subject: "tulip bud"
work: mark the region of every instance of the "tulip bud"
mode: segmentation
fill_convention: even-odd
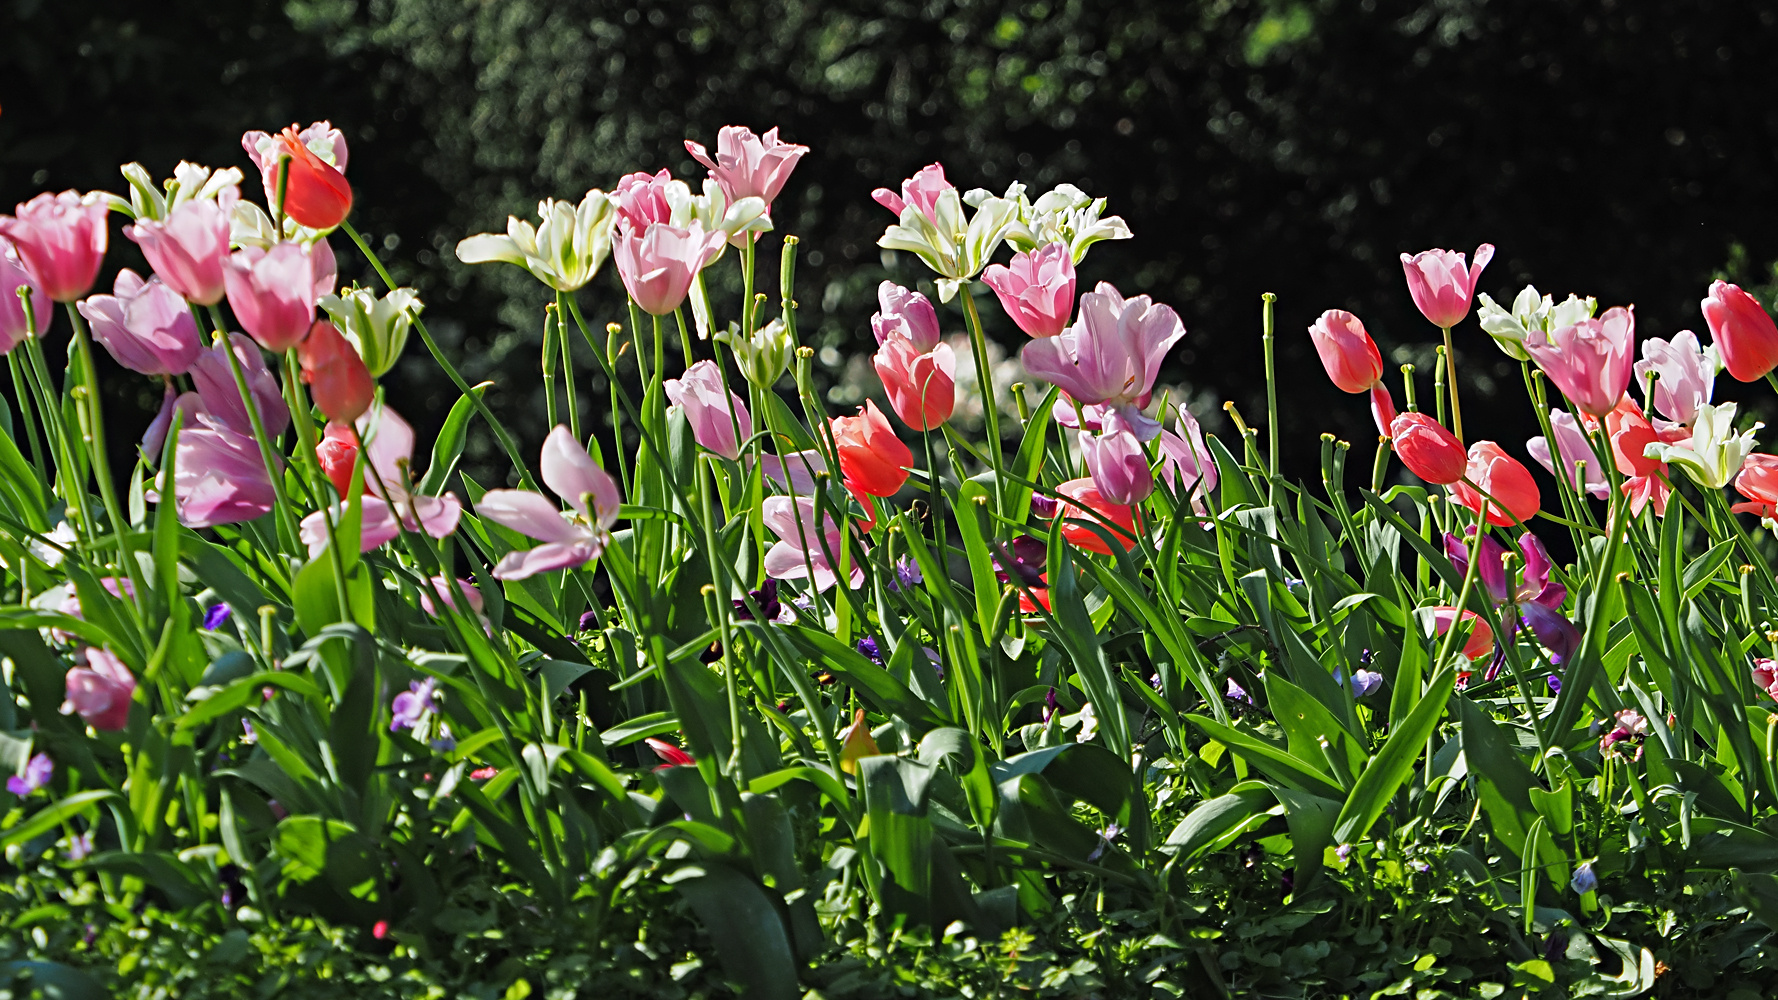
[[[311,251],[295,243],[283,242],[265,250],[249,247],[238,251],[228,259],[224,274],[230,308],[246,331],[267,350],[280,353],[296,345],[308,332],[315,317],[315,266]]]
[[[1413,255],[1404,253],[1400,255],[1412,299],[1425,317],[1435,326],[1446,329],[1456,326],[1468,315],[1479,275],[1493,256],[1495,248],[1490,244],[1482,244],[1475,251],[1473,264],[1466,270],[1464,254],[1440,249],[1429,250]]]
[[[1465,477],[1469,481],[1456,483],[1451,489],[1458,503],[1479,513],[1486,502],[1489,523],[1503,527],[1530,521],[1540,510],[1540,492],[1528,469],[1492,441],[1478,441],[1469,448]]]
[[[99,193],[81,194],[71,190],[54,195],[45,192],[17,206],[15,216],[0,216],[0,237],[10,240],[33,285],[58,303],[75,302],[92,288],[108,245],[107,204]],[[39,333],[47,326],[48,316],[38,316]]]
[[[1736,285],[1719,280],[1712,284],[1701,306],[1707,324],[1724,365],[1733,377],[1744,382],[1755,381],[1778,367],[1778,327],[1757,300]]]
[[[357,351],[372,377],[380,377],[391,369],[404,349],[412,323],[423,308],[416,292],[408,288],[395,288],[380,298],[371,290],[354,286],[342,295],[323,295],[318,304]]]
[[[910,428],[923,431],[941,426],[950,419],[955,405],[955,355],[949,344],[939,343],[926,353],[920,353],[904,339],[898,337],[885,342],[874,357],[873,363],[888,393],[893,409]]]
[[[327,423],[322,440],[316,445],[317,459],[322,470],[342,498],[349,495],[352,475],[356,463],[358,448],[354,434],[348,425],[336,421]]]
[[[347,424],[368,411],[375,394],[375,383],[361,358],[330,321],[317,320],[298,348],[303,381],[310,386],[315,403],[330,420]]]
[[[726,330],[716,334],[714,339],[728,344],[744,377],[751,383],[762,388],[770,388],[788,370],[791,353],[795,346],[790,332],[781,318],[776,318],[754,331],[751,338],[743,337],[738,326],[733,324]]]
[[[1425,413],[1408,412],[1397,415],[1391,427],[1394,449],[1407,467],[1423,480],[1440,485],[1456,484],[1464,477],[1468,462],[1464,446],[1452,433]]]
[[[1347,311],[1334,309],[1324,312],[1309,329],[1313,343],[1330,378],[1338,388],[1349,393],[1362,393],[1370,390],[1382,379],[1383,363],[1377,347],[1357,316]]]
[[[887,497],[896,493],[907,480],[913,460],[911,451],[895,435],[887,420],[873,402],[868,401],[857,416],[833,418],[832,432],[845,483],[858,492],[872,496]]]
[[[352,190],[341,172],[310,149],[292,126],[279,136],[282,143],[281,154],[289,157],[285,185],[283,212],[301,225],[312,229],[328,230],[338,226],[350,213],[352,206]]]
[[[1036,250],[1016,254],[1008,265],[993,264],[983,272],[982,280],[994,289],[1004,309],[1023,332],[1034,337],[1054,337],[1067,327],[1073,312],[1076,287],[1076,271],[1068,246],[1060,243],[1052,243]]]

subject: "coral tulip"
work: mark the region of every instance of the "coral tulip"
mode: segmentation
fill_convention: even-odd
[[[1168,350],[1186,333],[1174,309],[1153,303],[1147,295],[1126,299],[1112,285],[1103,282],[1081,298],[1080,314],[1075,323],[1056,337],[1033,340],[1023,347],[1020,358],[1028,371],[1056,385],[1083,406],[1092,405],[1116,411],[1141,441],[1149,440],[1160,434],[1160,424],[1140,411],[1149,402],[1160,365]]]
[[[351,428],[340,422],[330,422],[326,426],[323,436],[316,448],[318,461],[322,471],[342,498],[349,494],[359,449]]]
[[[1736,285],[1718,279],[1710,287],[1706,298],[1701,301],[1701,309],[1723,363],[1733,377],[1744,382],[1755,381],[1778,367],[1778,326],[1756,299]]]
[[[1060,243],[1051,243],[1039,249],[1016,254],[1007,265],[992,264],[983,272],[982,280],[994,289],[1005,311],[1026,334],[1039,338],[1054,337],[1067,327],[1073,310],[1076,287],[1075,264],[1068,247]]]
[[[285,155],[285,134],[269,134],[263,131],[253,130],[242,134],[242,146],[260,173],[268,206],[277,201],[278,165],[280,156]],[[333,126],[329,120],[314,122],[296,134],[295,138],[321,159],[342,173],[347,169],[349,151],[342,132]]]
[[[1619,407],[1605,417],[1604,423],[1616,467],[1627,478],[1620,488],[1630,498],[1631,514],[1639,514],[1644,507],[1652,503],[1657,516],[1664,516],[1671,488],[1666,479],[1667,467],[1659,460],[1647,457],[1648,447],[1661,441],[1658,431],[1627,395]]]
[[[1473,627],[1462,648],[1462,654],[1471,661],[1477,661],[1489,656],[1494,646],[1494,632],[1484,619],[1473,611],[1464,609],[1461,616],[1463,624]],[[1458,616],[1456,607],[1448,605],[1422,609],[1420,613],[1423,618],[1429,618],[1434,624],[1437,635],[1442,636],[1447,633]]]
[[[685,144],[687,151],[711,173],[731,204],[750,197],[757,197],[765,203],[767,213],[802,156],[809,152],[809,147],[780,141],[776,126],[758,137],[749,127],[730,125],[719,130],[714,161],[704,145],[688,140]]]
[[[913,459],[911,451],[896,436],[888,421],[872,401],[868,401],[857,416],[832,418],[832,433],[845,485],[857,492],[876,497],[889,497],[898,491],[908,478]]]
[[[664,763],[656,767],[657,771],[676,766],[696,766],[696,761],[694,757],[679,747],[658,738],[648,737],[645,742]]]
[[[1746,502],[1735,504],[1731,509],[1736,512],[1757,514],[1765,521],[1778,521],[1778,456],[1762,453],[1755,453],[1747,456],[1741,469],[1734,481],[1735,490],[1746,498]]]
[[[314,264],[309,251],[297,243],[283,242],[267,250],[250,247],[239,250],[228,259],[225,280],[230,307],[246,332],[270,352],[281,353],[297,345],[308,333],[315,320],[316,304]]]
[[[1552,331],[1545,340],[1530,339],[1525,344],[1525,349],[1561,392],[1582,411],[1596,417],[1602,417],[1617,406],[1627,387],[1632,373],[1632,349],[1634,345],[1634,308],[1614,307],[1596,319],[1588,319]]]
[[[882,344],[872,361],[887,391],[893,409],[911,429],[925,431],[941,426],[951,418],[955,403],[955,355],[949,344],[939,343],[926,353],[918,353],[907,339],[895,337]]]
[[[16,206],[15,216],[0,216],[0,236],[11,241],[33,285],[58,304],[77,301],[93,287],[108,244],[107,204],[97,192],[83,195],[71,190],[52,195],[46,192]],[[48,325],[47,316],[38,315],[39,333]]]
[[[1479,513],[1486,502],[1488,523],[1504,527],[1531,521],[1540,508],[1540,492],[1528,469],[1493,441],[1479,441],[1469,447],[1465,478],[1451,487],[1457,503]]]
[[[742,442],[752,437],[754,430],[751,416],[741,398],[724,386],[720,370],[714,362],[705,359],[694,364],[678,379],[667,380],[663,386],[668,400],[683,411],[698,445],[731,461],[740,459]]]
[[[721,231],[705,232],[700,222],[694,220],[686,229],[658,223],[639,233],[620,233],[614,242],[613,251],[621,279],[630,296],[643,311],[655,316],[669,315],[683,303],[697,273],[722,250],[727,236]]]
[[[1136,543],[1136,509],[1132,506],[1116,504],[1102,495],[1092,478],[1083,478],[1065,482],[1056,487],[1056,492],[1068,501],[1059,505],[1055,516],[1064,519],[1060,533],[1064,539],[1083,550],[1110,555],[1111,550],[1100,532],[1108,532],[1125,551],[1133,549]]]
[[[1492,258],[1495,248],[1490,244],[1482,244],[1475,251],[1473,265],[1465,269],[1465,254],[1441,249],[1428,250],[1414,255],[1404,253],[1400,255],[1411,297],[1422,314],[1435,326],[1448,330],[1460,323],[1468,314],[1480,274]]]
[[[112,295],[94,295],[77,304],[78,311],[91,324],[92,334],[121,365],[145,375],[166,376],[185,374],[204,350],[196,322],[183,297],[156,277],[145,281],[130,268],[119,272]]]
[[[63,714],[78,713],[87,724],[100,731],[119,731],[126,727],[137,681],[127,666],[114,653],[92,646],[85,651],[86,666],[70,669],[66,675],[66,699],[60,709]]]
[[[1382,378],[1384,369],[1380,352],[1358,317],[1348,311],[1333,309],[1323,313],[1309,329],[1310,336],[1330,379],[1343,391],[1356,394],[1369,392]]]
[[[172,208],[164,221],[140,217],[124,234],[137,244],[156,275],[186,300],[196,305],[211,306],[221,301],[225,291],[225,263],[229,255],[230,233],[229,216],[238,197],[238,187],[229,184],[215,199],[187,200]]]
[[[52,317],[52,302],[26,271],[10,241],[0,237],[0,354],[7,354],[24,339],[30,331],[24,303],[17,293],[19,288],[28,288],[32,315],[37,333],[41,334],[47,327]]]
[[[1409,470],[1427,482],[1442,485],[1449,485],[1462,480],[1468,465],[1468,457],[1462,444],[1453,434],[1428,415],[1418,412],[1407,412],[1397,416],[1391,427],[1391,436],[1395,450]]]
[[[328,230],[338,226],[350,214],[353,199],[351,188],[340,169],[324,160],[311,149],[293,125],[281,132],[278,154],[289,157],[285,186],[283,212],[300,225],[317,230]],[[273,160],[274,185],[277,166]]]
[[[352,422],[368,410],[375,395],[375,382],[358,353],[331,322],[323,319],[315,321],[307,337],[297,346],[303,382],[309,385],[316,405],[330,421]]]

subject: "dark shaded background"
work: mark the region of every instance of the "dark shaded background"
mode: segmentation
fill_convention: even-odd
[[[1555,294],[1596,294],[1604,305],[1635,303],[1643,335],[1702,327],[1697,302],[1717,271],[1758,284],[1778,250],[1778,87],[1769,66],[1778,14],[1764,5],[1703,0],[1420,0],[1163,2],[738,2],[725,6],[595,0],[161,0],[0,0],[0,206],[48,189],[123,188],[116,165],[140,159],[158,179],[180,159],[247,168],[240,132],[329,117],[349,135],[358,221],[428,303],[426,318],[472,378],[499,381],[495,402],[534,444],[544,429],[536,366],[542,288],[515,268],[464,268],[450,252],[462,235],[495,229],[545,196],[572,198],[643,167],[702,178],[680,143],[738,122],[812,146],[773,214],[805,247],[798,280],[805,340],[838,362],[862,349],[886,260],[873,243],[890,219],[868,196],[936,159],[961,187],[1072,182],[1109,199],[1137,238],[1095,247],[1082,275],[1173,304],[1190,332],[1162,378],[1192,388],[1195,407],[1213,419],[1223,398],[1264,419],[1258,294],[1277,291],[1287,459],[1294,474],[1309,477],[1321,430],[1367,442],[1373,433],[1361,398],[1340,395],[1323,377],[1303,329],[1325,307],[1356,310],[1394,360],[1429,360],[1434,332],[1411,307],[1397,253],[1495,242],[1500,252],[1480,285],[1504,303],[1528,280]],[[1533,427],[1516,371],[1471,322],[1457,332],[1471,435],[1499,437],[1516,453]],[[386,384],[420,428],[439,420],[455,395],[416,341]],[[155,398],[145,380],[112,372],[113,430],[127,450]],[[622,294],[610,268],[581,296],[595,319],[615,318]],[[1019,334],[991,307],[992,332],[1015,346]],[[910,257],[888,272],[905,282],[926,274]],[[363,268],[336,236],[345,276]],[[114,266],[140,259],[115,236]],[[582,387],[581,407],[595,416],[606,408]]]

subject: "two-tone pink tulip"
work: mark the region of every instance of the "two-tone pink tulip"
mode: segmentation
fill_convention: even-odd
[[[1626,391],[1632,372],[1632,354],[1634,343],[1634,307],[1614,307],[1597,318],[1591,318],[1551,331],[1547,340],[1529,339],[1524,346],[1531,358],[1556,386],[1577,408],[1594,417],[1603,417],[1615,408]]]
[[[779,194],[800,159],[809,152],[809,147],[780,141],[776,126],[760,136],[747,127],[731,125],[720,128],[714,159],[704,145],[688,140],[685,144],[687,150],[697,161],[708,169],[711,177],[719,184],[731,205],[745,198],[758,197],[766,203],[766,213],[769,218],[771,204]]]
[[[41,334],[51,321],[53,304],[50,299],[34,281],[21,262],[16,250],[9,240],[0,237],[0,355],[7,354],[31,333],[33,326],[27,319],[25,304],[18,293],[19,288],[27,288],[31,306],[30,311],[36,333]]]
[[[225,266],[229,256],[230,232],[229,216],[239,196],[236,185],[228,185],[214,198],[187,200],[172,208],[164,220],[141,218],[124,230],[125,235],[138,245],[156,276],[190,303],[205,306],[214,305],[221,301],[226,291]]]
[[[296,346],[308,333],[315,319],[317,277],[311,251],[296,243],[284,242],[265,250],[249,246],[238,251],[229,258],[225,272],[227,295],[231,309],[243,328],[267,350],[280,353]]]
[[[1073,311],[1076,289],[1076,271],[1070,249],[1062,243],[1051,243],[1041,248],[1015,254],[1008,265],[992,264],[982,273],[982,280],[995,291],[1004,309],[1022,331],[1033,337],[1046,338],[1058,335],[1067,327]]]
[[[1482,244],[1475,251],[1473,264],[1465,268],[1465,254],[1441,249],[1428,250],[1412,255],[1403,252],[1400,256],[1412,300],[1432,325],[1449,330],[1468,316],[1480,274],[1492,258],[1495,248],[1490,244]]]
[[[71,190],[52,195],[46,192],[16,206],[14,216],[0,216],[0,236],[11,241],[32,283],[56,303],[72,303],[92,289],[108,245],[107,204],[98,193],[81,194]],[[39,330],[47,326],[47,316],[38,316]]]
[[[727,236],[720,231],[705,232],[700,222],[693,220],[687,228],[656,222],[640,232],[621,232],[614,238],[613,253],[622,281],[630,296],[643,311],[655,316],[669,315],[683,303],[698,272],[721,252]]]
[[[182,295],[156,277],[144,281],[135,271],[126,268],[118,274],[112,295],[94,295],[78,303],[77,309],[90,325],[93,337],[122,365],[143,375],[170,376],[185,374],[205,349],[195,320]]]
[[[569,505],[570,511],[564,512],[542,495],[528,490],[504,489],[488,491],[477,505],[478,515],[543,543],[533,548],[508,553],[494,566],[493,577],[505,580],[519,580],[544,572],[581,566],[599,557],[610,540],[610,529],[617,520],[622,496],[617,482],[597,465],[565,425],[556,425],[543,446],[540,465],[543,482]]]

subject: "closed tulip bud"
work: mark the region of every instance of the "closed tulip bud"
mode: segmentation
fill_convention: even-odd
[[[1016,254],[1008,265],[991,265],[983,273],[982,280],[994,290],[1006,312],[1024,332],[1033,337],[1054,337],[1068,326],[1073,311],[1076,288],[1076,272],[1073,258],[1067,246],[1060,243],[1051,243],[1039,249]]]
[[[728,344],[745,379],[754,385],[769,389],[787,371],[795,345],[790,332],[781,318],[776,318],[754,331],[752,337],[744,337],[736,325],[715,335],[715,339]]]
[[[170,209],[165,220],[141,219],[125,230],[125,235],[137,244],[156,275],[171,288],[193,304],[208,306],[220,302],[225,292],[224,268],[229,254],[229,216],[238,197],[238,188],[229,184],[215,199],[187,200]]]
[[[298,348],[303,381],[310,386],[315,403],[330,421],[349,423],[366,413],[375,395],[375,383],[364,363],[352,346],[331,322],[318,319]]]
[[[34,285],[56,303],[72,303],[86,294],[94,284],[108,244],[107,204],[98,193],[83,195],[71,190],[54,195],[45,192],[17,206],[15,216],[0,216],[0,236],[12,241],[19,259]],[[47,316],[38,316],[39,333],[47,324]]]
[[[316,447],[318,462],[323,472],[342,498],[348,496],[359,449],[351,428],[346,424],[335,421],[327,424],[323,437]]]
[[[832,431],[844,482],[857,492],[871,496],[888,497],[897,492],[907,480],[913,460],[911,451],[896,436],[887,420],[873,402],[868,401],[857,416],[833,418]]]
[[[1428,250],[1411,256],[1405,253],[1400,255],[1412,299],[1421,312],[1434,325],[1446,330],[1455,326],[1468,315],[1479,275],[1491,259],[1495,248],[1490,244],[1482,244],[1475,251],[1473,265],[1465,269],[1465,254],[1440,249]]]
[[[297,345],[307,334],[315,319],[315,274],[312,253],[297,243],[283,242],[265,251],[252,246],[238,251],[229,258],[225,277],[230,307],[245,330],[267,350],[281,353]]]
[[[320,298],[319,305],[357,351],[373,377],[381,377],[393,367],[405,347],[412,323],[423,308],[416,292],[408,288],[397,288],[379,297],[371,290],[354,286],[342,295],[325,294]]]
[[[1468,464],[1468,457],[1462,444],[1452,433],[1426,414],[1415,412],[1398,414],[1390,428],[1394,449],[1408,468],[1423,480],[1440,485],[1455,484],[1463,478]]]
[[[1084,463],[1101,496],[1113,503],[1127,505],[1139,503],[1153,491],[1154,481],[1147,454],[1136,434],[1114,411],[1104,418],[1103,432],[1098,434],[1084,433],[1080,434],[1080,445]]]
[[[905,338],[888,339],[880,348],[872,361],[887,391],[893,410],[912,429],[926,431],[943,425],[951,418],[955,403],[955,354],[948,344],[940,343],[925,353],[919,353]]]
[[[1778,456],[1761,453],[1754,453],[1747,456],[1734,482],[1735,490],[1746,498],[1746,502],[1735,504],[1731,509],[1736,512],[1755,513],[1768,522],[1778,520]],[[1761,687],[1768,688],[1773,685],[1769,681]]]
[[[350,186],[340,169],[320,157],[291,125],[281,133],[278,154],[289,158],[286,173],[283,212],[297,223],[310,229],[328,230],[338,226],[350,214],[353,199]],[[275,159],[273,163],[274,177],[277,168]]]
[[[1745,382],[1757,381],[1778,366],[1778,326],[1757,300],[1734,284],[1719,280],[1711,285],[1707,297],[1700,302],[1703,314],[1724,366],[1735,379]]]
[[[1383,364],[1379,350],[1357,316],[1347,311],[1334,309],[1324,312],[1309,329],[1312,341],[1330,378],[1338,388],[1349,393],[1364,393],[1372,389],[1382,378]]]
[[[1528,469],[1492,441],[1478,441],[1469,448],[1465,479],[1453,485],[1452,490],[1457,503],[1479,513],[1487,503],[1487,519],[1490,524],[1507,526],[1530,521],[1540,509],[1540,492]]]
[[[137,681],[127,666],[115,655],[105,650],[94,647],[86,650],[86,666],[73,668],[66,673],[66,699],[61,708],[63,714],[79,714],[84,722],[99,731],[120,731],[127,725],[130,708]]]

